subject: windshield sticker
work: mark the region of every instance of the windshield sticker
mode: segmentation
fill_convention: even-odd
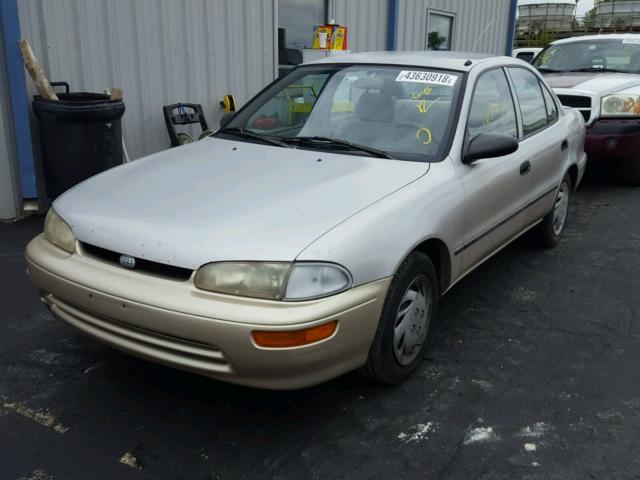
[[[640,44],[640,39],[623,39],[622,42],[624,44]]]
[[[397,82],[407,82],[426,83],[451,87],[454,86],[459,76],[444,73],[420,71],[401,71],[398,75],[396,79]]]

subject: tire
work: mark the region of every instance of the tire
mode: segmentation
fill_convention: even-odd
[[[211,129],[207,129],[207,130],[202,131],[198,138],[198,140],[201,140],[209,136],[215,132]]]
[[[533,238],[537,246],[544,248],[553,248],[558,244],[566,228],[569,212],[569,208],[572,191],[572,183],[568,172],[563,178],[555,198],[554,205],[552,209],[535,228],[533,232]]]
[[[617,178],[619,182],[624,184],[636,186],[640,186],[640,156],[635,156],[637,157],[631,159],[621,160],[618,166],[617,174]]]
[[[376,334],[371,346],[366,363],[361,372],[369,378],[382,383],[398,384],[410,377],[421,363],[430,333],[433,329],[437,312],[438,292],[439,292],[437,276],[433,263],[427,255],[414,251],[405,260],[395,274],[386,297]]]
[[[180,132],[176,135],[180,145],[185,145],[193,142],[192,138],[188,133],[184,132]]]

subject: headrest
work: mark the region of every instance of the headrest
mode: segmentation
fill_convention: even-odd
[[[376,77],[368,77],[358,78],[354,83],[354,88],[366,90],[373,89],[382,90],[385,84],[384,79],[378,76]]]
[[[393,97],[389,95],[380,93],[367,92],[361,95],[355,107],[356,114],[361,121],[384,123],[393,123],[395,116],[395,105]]]

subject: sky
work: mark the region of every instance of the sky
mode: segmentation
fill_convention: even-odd
[[[587,11],[593,8],[593,0],[580,0],[578,3],[576,11],[576,15],[581,16],[579,15],[584,15]]]
[[[585,14],[588,11],[593,8],[594,1],[592,0],[579,0],[577,5],[576,14],[576,15],[581,16]],[[522,3],[525,3],[525,0],[521,0]],[[548,1],[552,2],[552,0]]]

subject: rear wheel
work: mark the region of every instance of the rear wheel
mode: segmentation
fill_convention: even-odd
[[[437,276],[433,264],[428,256],[417,251],[408,256],[396,273],[387,294],[377,331],[369,352],[367,362],[362,371],[368,377],[383,383],[396,384],[405,380],[416,370],[422,359],[429,334],[432,329],[437,309],[438,291]]]
[[[553,208],[543,219],[541,223],[534,229],[533,233],[536,243],[543,248],[553,248],[558,244],[564,232],[567,223],[569,210],[569,205],[572,189],[572,183],[569,175],[565,174],[557,193]]]
[[[618,181],[625,184],[637,186],[640,186],[640,155],[639,155],[632,159],[621,160],[618,167]]]

